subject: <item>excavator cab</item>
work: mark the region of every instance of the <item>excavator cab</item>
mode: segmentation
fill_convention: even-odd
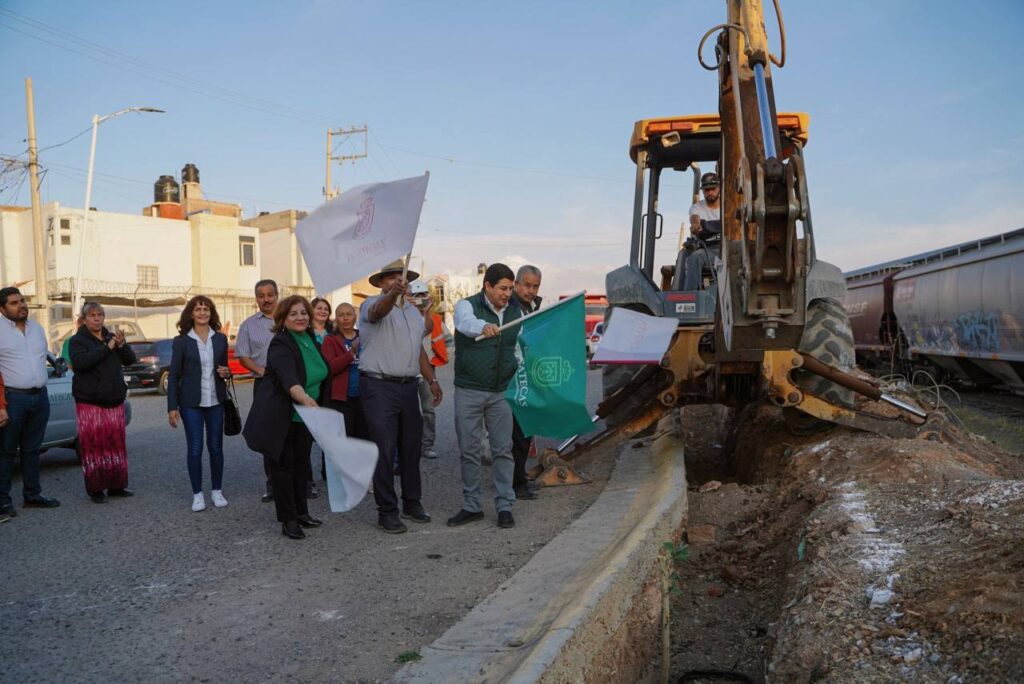
[[[664,234],[664,216],[659,210],[659,196],[671,186],[677,191],[678,183],[671,183],[672,173],[692,174],[691,202],[699,201],[702,168],[718,168],[722,145],[721,121],[718,115],[691,115],[640,120],[634,126],[629,148],[630,157],[637,166],[629,264],[608,274],[607,288],[610,304],[643,310],[654,315],[676,317],[682,325],[711,325],[714,321],[717,296],[713,287],[716,276],[713,268],[705,268],[701,276],[701,289],[688,291],[683,289],[683,267],[689,250],[684,247],[684,238],[689,233],[687,216],[684,220],[673,263],[661,265],[655,273],[655,251],[658,241],[676,237]],[[809,115],[801,113],[784,113],[777,116],[784,158],[800,153],[807,140]]]

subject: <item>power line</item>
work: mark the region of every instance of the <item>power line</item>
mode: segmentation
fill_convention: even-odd
[[[576,179],[589,180],[621,184],[626,182],[622,179],[560,172],[503,165],[485,162],[472,161],[453,157],[436,155],[383,144],[375,140],[374,144],[378,147],[416,156],[449,162],[450,163],[524,173]]]
[[[27,25],[31,30],[43,32],[60,39],[61,43],[0,21],[0,27],[110,66],[175,87],[207,97],[269,114],[301,121],[309,124],[320,125],[329,119],[324,116],[250,96],[216,84],[185,76],[123,53],[118,52],[30,18],[8,9],[0,7],[0,15]],[[66,41],[73,43],[78,47],[69,46]]]
[[[37,153],[63,146],[71,142],[80,137],[91,130],[91,126],[84,129],[70,138],[60,143],[55,144],[44,147],[37,150]]]
[[[93,171],[98,182],[104,182],[108,185],[127,187],[131,184],[152,187],[152,182],[110,174]],[[296,203],[292,202],[288,203],[272,201],[260,198],[256,198],[220,193],[210,193],[204,188],[203,193],[208,199],[219,200],[223,199],[236,200],[281,206],[291,208],[295,207]],[[64,176],[68,177],[66,172],[72,172],[83,178],[87,175],[87,170],[70,165],[50,161],[45,164],[49,167],[55,167],[56,172],[65,171]],[[130,199],[138,202],[138,196]]]

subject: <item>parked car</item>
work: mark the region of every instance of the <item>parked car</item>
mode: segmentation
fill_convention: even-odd
[[[44,435],[42,446],[43,451],[53,448],[69,448],[77,451],[77,424],[75,404],[72,394],[72,379],[73,375],[62,358],[48,354],[47,365],[48,378],[47,383],[47,390],[50,406],[50,414]],[[130,424],[132,414],[130,401],[125,401],[126,425]]]
[[[235,348],[233,344],[228,349],[228,365],[233,376],[247,376],[251,375],[250,371],[244,367],[235,355]]]
[[[167,394],[167,383],[172,352],[172,339],[134,341],[128,343],[132,348],[139,363],[124,367],[123,371],[127,385],[131,389],[156,389],[162,396]]]
[[[591,358],[594,354],[603,336],[604,321],[595,324],[592,332],[587,339],[587,359]]]
[[[134,341],[129,342],[138,359],[138,363],[124,368],[125,381],[130,389],[156,389],[160,395],[167,395],[167,385],[172,352],[172,338]],[[249,372],[235,357],[234,346],[228,348],[228,364],[233,376],[249,376]]]
[[[106,327],[111,330],[119,328],[125,333],[126,340],[129,342],[141,341],[145,339],[140,328],[133,321],[126,319],[110,319],[105,322]],[[77,333],[77,328],[73,327],[57,339],[55,349],[62,350],[65,342],[72,336]]]

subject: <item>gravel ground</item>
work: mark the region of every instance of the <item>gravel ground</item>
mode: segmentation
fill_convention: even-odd
[[[164,398],[154,395],[133,396],[134,420],[128,432],[131,498],[96,506],[87,499],[73,451],[56,449],[43,456],[43,493],[63,500],[57,510],[19,509],[20,516],[0,527],[4,580],[0,588],[0,619],[6,630],[0,645],[3,680],[23,682],[90,681],[377,681],[399,669],[398,657],[430,643],[517,570],[543,545],[586,509],[603,487],[613,462],[609,454],[599,452],[582,460],[593,485],[542,490],[540,500],[517,503],[515,530],[498,530],[492,506],[486,507],[487,520],[462,528],[447,528],[443,521],[460,508],[461,496],[452,412],[451,371],[440,373],[446,396],[438,416],[438,461],[423,461],[424,504],[435,520],[428,525],[411,525],[410,533],[391,537],[378,531],[372,496],[348,514],[331,515],[324,497],[311,502],[311,512],[326,521],[304,541],[286,540],[274,520],[273,505],[260,503],[263,475],[260,460],[246,449],[240,437],[226,438],[225,494],[231,505],[192,514],[182,431],[167,427]],[[599,372],[588,373],[591,406],[600,392]],[[251,400],[251,383],[238,385],[244,415]],[[14,483],[15,500],[20,504],[20,482]]]

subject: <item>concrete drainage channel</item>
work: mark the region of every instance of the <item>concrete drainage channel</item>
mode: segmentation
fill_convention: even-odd
[[[642,681],[655,679],[661,629],[664,566],[660,552],[663,542],[676,540],[684,524],[687,507],[686,474],[676,415],[663,417],[653,443],[629,442],[622,446],[615,469],[604,491],[585,513],[535,555],[533,559],[420,654],[422,659],[403,668],[392,679],[397,682],[525,682]]]

